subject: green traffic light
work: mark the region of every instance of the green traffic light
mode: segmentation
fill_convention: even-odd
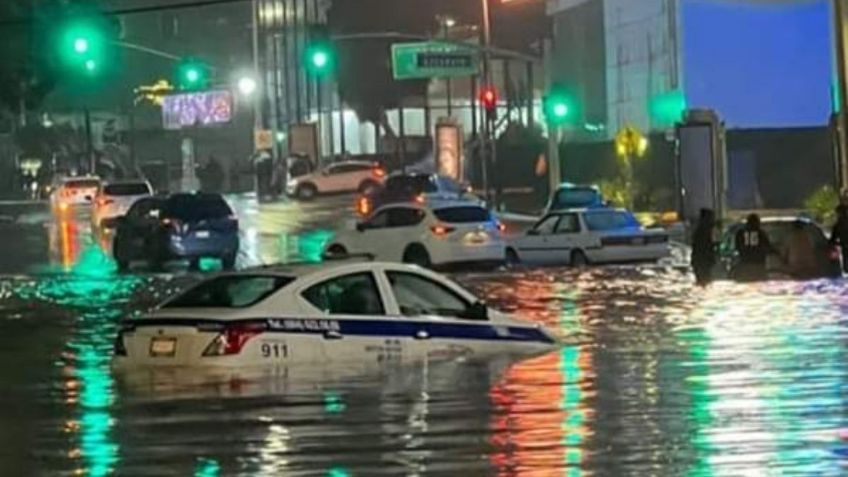
[[[97,64],[94,60],[90,59],[86,61],[84,65],[87,72],[94,72],[97,68]]]
[[[562,126],[567,124],[574,123],[579,115],[578,104],[574,97],[561,87],[554,87],[544,98],[543,103],[543,107],[545,118],[549,125],[556,126]]]
[[[90,47],[88,39],[84,38],[78,38],[74,41],[74,45],[73,47],[75,52],[79,54],[84,54],[88,51]]]
[[[568,115],[569,109],[567,105],[563,103],[558,103],[553,106],[553,110],[554,116],[560,118],[564,118]]]
[[[186,80],[190,83],[197,83],[200,79],[200,72],[196,69],[192,68],[187,70],[185,74],[186,78]]]
[[[329,58],[327,53],[323,51],[315,51],[312,56],[312,63],[315,68],[321,69],[326,67],[329,61]]]
[[[316,76],[322,76],[328,74],[334,69],[335,65],[334,51],[330,45],[324,42],[318,42],[308,46],[306,52],[306,68],[309,73]]]
[[[209,80],[209,67],[202,61],[190,58],[182,61],[177,67],[176,74],[176,82],[180,89],[191,91],[203,90],[208,86]]]

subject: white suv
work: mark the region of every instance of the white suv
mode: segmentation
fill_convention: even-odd
[[[332,164],[322,169],[306,175],[294,178],[288,182],[286,191],[288,195],[307,200],[314,198],[317,194],[332,194],[358,191],[362,193],[369,193],[382,185],[386,175],[385,170],[377,164],[364,161],[345,161]]]
[[[474,203],[459,201],[451,201],[428,205],[413,203],[402,203],[387,205],[378,209],[365,221],[358,224],[354,230],[341,232],[326,249],[327,255],[336,256],[351,254],[369,254],[382,261],[401,262],[415,264],[425,267],[461,263],[482,263],[498,265],[504,262],[506,257],[506,244],[503,238],[503,226],[493,218],[488,210]]]
[[[135,202],[142,198],[151,196],[153,192],[151,185],[147,181],[139,180],[124,181],[104,183],[98,190],[93,202],[92,223],[96,228],[113,225],[108,222],[117,217],[123,216]]]

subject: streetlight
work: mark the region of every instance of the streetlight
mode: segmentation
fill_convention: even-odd
[[[237,87],[239,91],[243,96],[248,97],[254,94],[257,89],[257,82],[253,77],[249,76],[244,76],[239,78],[237,82]]]

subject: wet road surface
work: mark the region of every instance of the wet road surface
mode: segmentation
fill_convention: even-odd
[[[62,245],[62,224],[52,224],[60,236],[44,240],[46,259],[8,272],[23,274],[0,279],[0,402],[0,467],[3,475],[326,475],[568,475],[844,475],[848,469],[848,421],[846,415],[848,287],[841,281],[803,283],[779,282],[750,285],[718,283],[705,290],[694,288],[691,277],[676,270],[656,267],[524,270],[455,276],[495,306],[548,325],[563,339],[563,347],[549,354],[522,362],[450,363],[388,367],[356,362],[344,367],[282,368],[270,375],[246,374],[236,379],[195,374],[147,377],[114,374],[108,367],[118,320],[148,307],[197,278],[186,273],[117,276],[109,259],[83,231],[77,247]],[[300,222],[279,211],[256,221],[261,250],[254,256],[274,258],[280,250],[295,250],[301,257],[312,250],[311,239],[302,240]],[[327,232],[341,215],[337,211],[310,205],[313,228]],[[283,246],[273,241],[276,230],[291,230]]]

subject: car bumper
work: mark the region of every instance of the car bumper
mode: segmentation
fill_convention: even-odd
[[[220,257],[237,252],[239,247],[239,240],[237,236],[217,236],[213,235],[207,238],[201,238],[194,235],[187,235],[185,236],[172,236],[169,245],[170,254],[175,257],[182,258],[205,257]]]
[[[501,241],[494,241],[481,245],[469,245],[460,243],[444,242],[437,242],[432,245],[428,244],[428,248],[431,256],[431,262],[435,265],[441,265],[463,263],[488,263],[501,262],[505,261],[506,251],[506,244]]]

